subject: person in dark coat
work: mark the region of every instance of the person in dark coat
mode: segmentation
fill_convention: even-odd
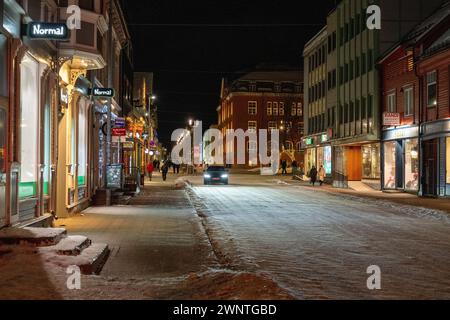
[[[316,181],[317,183],[318,172],[315,166],[313,166],[310,172],[310,181],[313,186],[315,186]]]
[[[163,181],[166,181],[167,180],[167,176],[169,169],[170,164],[167,162],[162,166],[161,170]]]
[[[282,173],[283,175],[287,174],[287,162],[288,161],[284,160],[282,162]]]

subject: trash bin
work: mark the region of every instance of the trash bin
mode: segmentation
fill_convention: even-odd
[[[145,182],[145,174],[141,174],[140,177],[140,185],[143,186],[144,186]]]

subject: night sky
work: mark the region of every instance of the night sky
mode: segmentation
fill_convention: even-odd
[[[153,0],[149,1],[135,0],[124,0],[124,9],[133,40],[135,71],[155,72],[155,92],[158,97],[157,103],[159,108],[159,138],[166,146],[170,146],[170,135],[174,129],[185,127],[188,118],[203,120],[205,129],[217,121],[216,109],[219,104],[220,83],[222,77],[235,78],[260,64],[275,64],[301,68],[302,62],[301,57],[304,45],[311,37],[325,25],[327,13],[334,7],[336,0],[296,1],[229,0],[221,1]]]

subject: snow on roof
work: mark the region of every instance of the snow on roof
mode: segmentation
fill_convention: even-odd
[[[260,81],[280,81],[297,82],[303,80],[303,76],[300,70],[288,70],[284,71],[260,71],[250,72],[237,80]]]
[[[449,29],[429,47],[426,51],[428,53],[430,53],[440,49],[441,48],[448,46],[450,43],[450,29]]]
[[[442,6],[430,16],[414,28],[406,37],[405,41],[413,41],[415,42],[419,40],[429,32],[435,26],[441,22],[450,15],[450,2],[447,2]]]

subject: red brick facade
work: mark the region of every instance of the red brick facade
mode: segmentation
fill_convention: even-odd
[[[291,164],[295,159],[299,164],[303,164],[303,153],[299,152],[303,133],[303,96],[301,79],[301,73],[295,72],[298,77],[294,77],[289,81],[276,79],[277,72],[272,79],[270,73],[265,73],[267,80],[261,80],[261,74],[255,74],[255,79],[251,79],[251,74],[244,79],[239,79],[230,86],[223,88],[221,104],[218,110],[219,122],[219,129],[225,137],[228,129],[236,130],[241,129],[246,131],[255,123],[257,130],[275,128],[280,129],[280,143],[285,145],[281,149],[281,158]],[[249,163],[248,147],[247,145],[246,158],[247,166],[256,166],[260,163]],[[237,163],[237,152],[235,152],[235,163]],[[238,145],[235,140],[235,151]],[[226,146],[224,152],[227,153]]]

